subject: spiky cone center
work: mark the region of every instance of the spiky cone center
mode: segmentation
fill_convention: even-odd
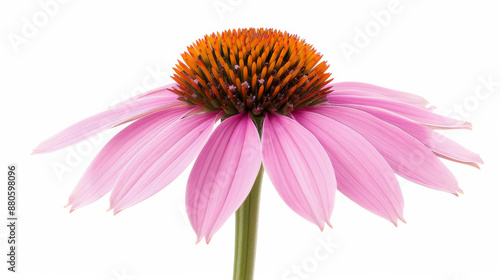
[[[260,115],[264,112],[270,112],[285,115],[302,106],[313,106],[326,101],[326,95],[332,91],[329,85],[331,74],[326,72],[329,66],[324,61],[320,62],[322,57],[314,48],[296,35],[292,35],[278,30],[248,28],[250,29],[227,30],[221,33],[206,35],[187,48],[187,51],[182,54],[183,63],[179,60],[174,69],[175,73],[172,77],[178,85],[171,90],[185,102],[203,107],[207,111],[224,110],[228,116],[242,112],[249,111],[256,116]]]

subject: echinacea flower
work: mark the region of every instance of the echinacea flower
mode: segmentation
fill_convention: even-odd
[[[261,177],[264,168],[282,199],[293,211],[322,229],[329,224],[337,189],[360,206],[396,224],[403,219],[403,197],[395,174],[421,185],[456,195],[461,192],[456,179],[438,157],[474,166],[482,162],[479,156],[435,131],[441,129],[471,128],[470,124],[433,113],[427,101],[419,96],[363,83],[350,82],[332,83],[327,64],[313,47],[297,36],[276,30],[251,28],[227,31],[206,36],[189,47],[173,70],[175,83],[143,94],[121,103],[108,110],[73,125],[39,145],[34,152],[39,153],[60,149],[115,126],[132,122],[108,142],[92,163],[70,196],[68,204],[72,211],[95,201],[111,191],[110,208],[117,213],[150,197],[171,183],[195,159],[187,184],[186,205],[189,218],[198,239],[209,239],[244,202],[251,192],[257,177]]]

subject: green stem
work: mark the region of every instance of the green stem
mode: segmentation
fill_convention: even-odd
[[[250,193],[244,202],[236,212],[235,245],[234,267],[233,280],[252,280],[253,276],[255,260],[257,235],[257,228],[259,207],[261,184],[264,171],[262,163],[260,169]]]

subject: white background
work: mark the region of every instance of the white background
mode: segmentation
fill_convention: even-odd
[[[63,207],[70,192],[96,153],[117,130],[54,153],[30,156],[31,150],[44,139],[73,123],[132,95],[170,82],[171,68],[187,46],[207,33],[240,27],[271,27],[299,34],[324,54],[337,81],[362,81],[422,95],[438,107],[437,112],[472,121],[474,131],[447,131],[447,135],[482,155],[486,164],[479,170],[454,163],[448,163],[466,194],[458,198],[401,180],[405,203],[405,218],[409,222],[398,227],[364,210],[339,194],[332,219],[334,227],[323,232],[291,211],[280,199],[267,177],[264,181],[255,279],[423,279],[438,280],[500,279],[500,190],[499,186],[500,130],[500,73],[499,6],[497,1],[419,1],[401,0],[391,4],[389,0],[365,1],[264,1],[253,0],[159,1],[71,1],[44,9],[43,1],[3,1],[0,5],[0,46],[1,182],[5,187],[7,163],[17,163],[19,171],[19,227],[18,274],[8,273],[2,256],[1,279],[232,279],[234,218],[230,219],[208,244],[195,244],[195,234],[187,222],[183,204],[188,171],[157,195],[115,216],[107,212],[108,196],[70,215]],[[319,261],[314,252],[322,248],[318,239],[333,243],[334,250]],[[1,221],[0,234],[0,253],[5,256],[7,230]],[[383,10],[392,14],[382,25],[373,18]],[[6,189],[1,187],[1,217],[6,213]],[[359,29],[365,34],[368,27],[370,36],[365,42],[355,41]],[[357,52],[347,56],[341,49],[349,44]],[[488,90],[481,81],[489,79],[497,82]],[[294,275],[291,269],[299,265],[305,275]],[[36,25],[27,33],[22,31],[30,24]]]

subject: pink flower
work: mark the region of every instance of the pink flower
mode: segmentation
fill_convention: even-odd
[[[262,163],[279,195],[294,212],[323,229],[330,221],[337,189],[362,207],[396,224],[403,219],[403,197],[395,174],[423,186],[457,195],[461,191],[455,178],[438,157],[478,167],[482,161],[479,156],[438,133],[436,129],[471,129],[470,124],[433,113],[426,100],[418,96],[363,83],[350,82],[332,83],[327,72],[328,67],[314,48],[296,36],[270,29],[244,29],[209,35],[190,47],[174,70],[176,83],[145,93],[67,128],[38,146],[33,153],[50,152],[73,144],[115,126],[132,122],[109,141],[91,164],[69,198],[72,211],[95,201],[111,191],[110,208],[117,213],[150,197],[168,185],[194,160],[194,165],[187,183],[186,204],[189,218],[198,238],[208,240],[240,206],[249,194]]]

